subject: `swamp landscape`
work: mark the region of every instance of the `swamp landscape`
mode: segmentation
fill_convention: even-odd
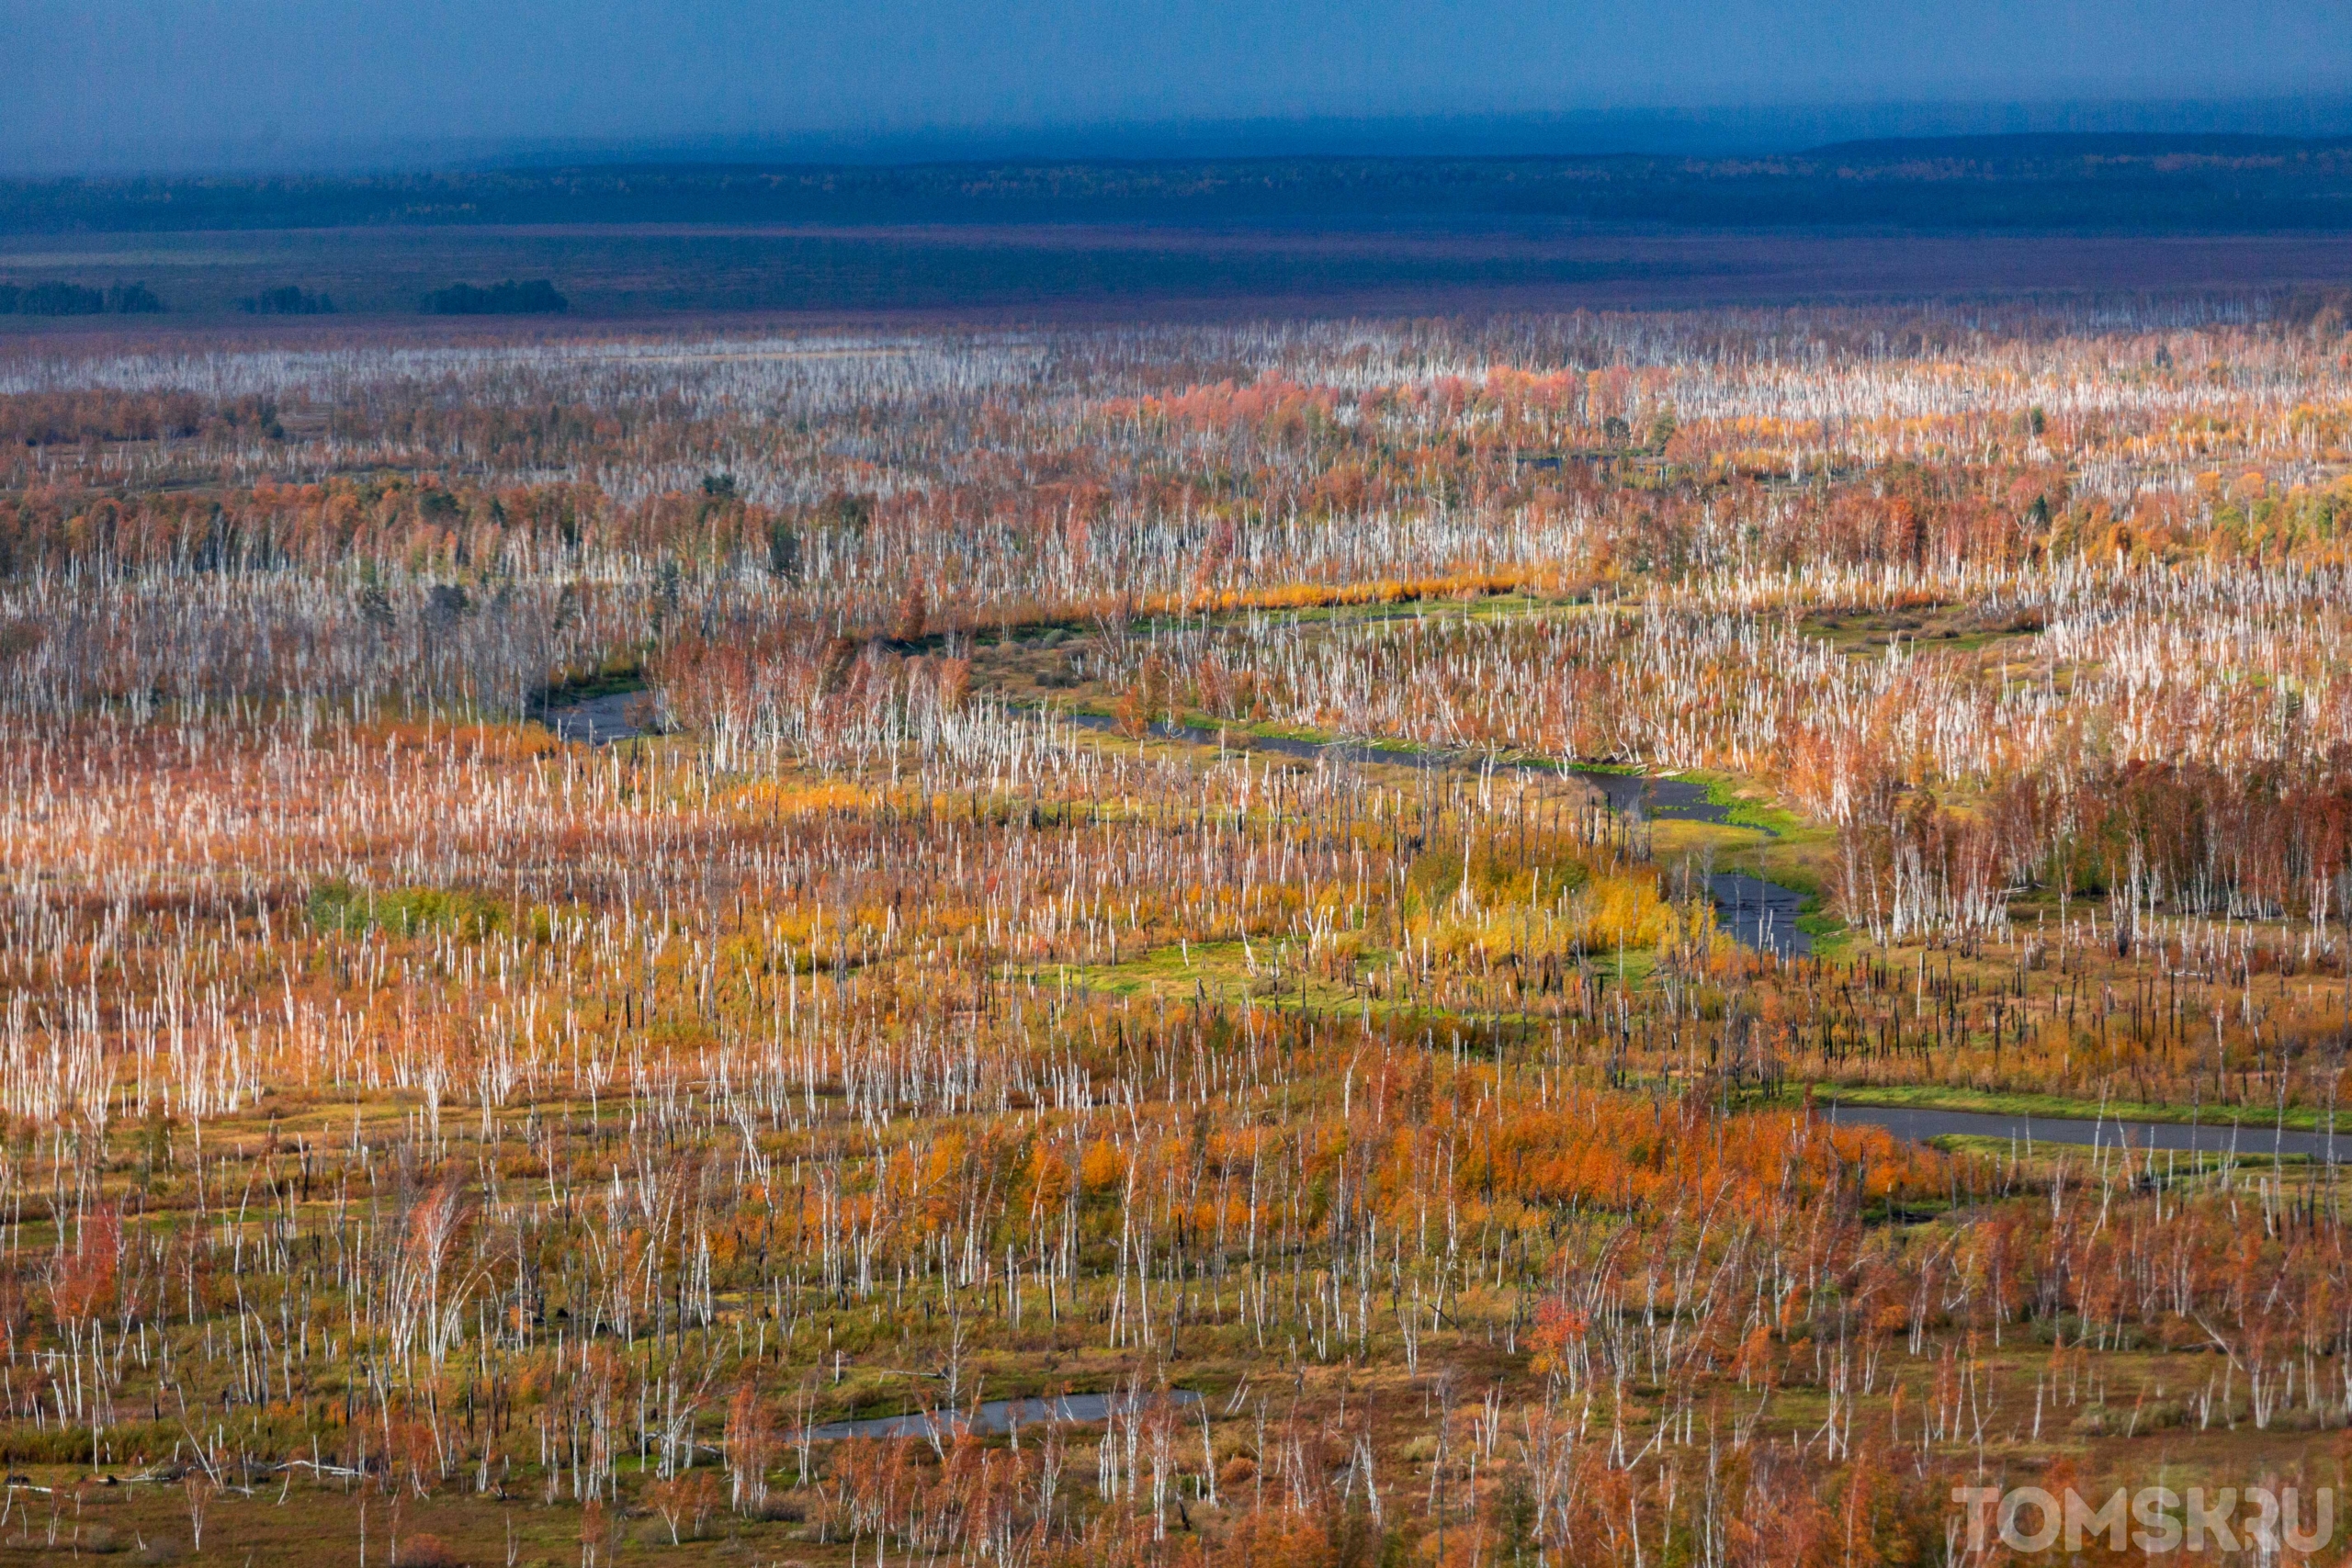
[[[2352,1456],[2352,1259],[2337,1137],[2352,1003],[2352,300],[2301,275],[2068,293],[2029,282],[1920,298],[1502,299],[1424,314],[1226,296],[1215,310],[877,315],[638,314],[552,269],[582,305],[557,321],[155,316],[24,325],[0,355],[0,1557],[296,1563],[1984,1564],[1954,1487],[2297,1487],[2305,1512],[2239,1543],[2276,1562],[2341,1557],[2346,1524],[2309,1511]]]

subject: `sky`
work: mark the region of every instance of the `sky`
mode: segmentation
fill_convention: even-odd
[[[2205,113],[2204,129],[2352,130],[2352,6],[2343,0],[0,0],[0,165],[18,172],[227,166],[355,166],[578,149],[711,150],[883,155],[891,151],[1138,151],[1198,131],[1216,145],[1336,138],[1476,138],[1476,125],[1558,152],[1623,149],[1571,143],[1671,138],[1673,125],[1727,146],[1861,125],[1830,111],[1874,105],[1895,129],[2154,129]]]

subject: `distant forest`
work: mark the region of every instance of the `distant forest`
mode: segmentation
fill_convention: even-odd
[[[2352,141],[2232,136],[2063,135],[1909,140],[1841,144],[1781,157],[1713,160],[1649,156],[1529,158],[1293,158],[1144,162],[1008,162],[886,166],[610,165],[356,176],[251,176],[0,181],[0,232],[175,231],[356,226],[618,223],[1158,221],[1185,223],[1293,220],[1536,218],[1738,228],[1869,226],[1926,231],[2267,232],[2352,228]]]
[[[63,316],[158,313],[166,309],[162,300],[143,283],[119,284],[101,288],[54,280],[26,286],[0,282],[0,315]]]
[[[459,282],[426,294],[422,303],[423,313],[445,315],[557,314],[568,310],[568,299],[546,278],[519,283],[510,279],[486,288]]]

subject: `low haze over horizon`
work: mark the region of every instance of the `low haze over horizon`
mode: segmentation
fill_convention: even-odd
[[[855,9],[763,8],[703,0],[659,7],[628,0],[560,6],[535,0],[489,10],[437,1],[327,18],[279,0],[167,0],[100,17],[54,0],[0,0],[0,168],[17,175],[227,168],[402,166],[465,160],[662,157],[858,160],[947,157],[1220,155],[1254,152],[1756,152],[1863,136],[2071,130],[2341,135],[2352,130],[2352,28],[2323,0],[2281,0],[2222,10],[2186,3],[1936,4],[1903,9],[1774,1],[1560,9],[1516,0],[1477,10],[1406,0],[1358,6],[1120,7],[1090,0],[1027,0],[1003,6],[906,0]]]

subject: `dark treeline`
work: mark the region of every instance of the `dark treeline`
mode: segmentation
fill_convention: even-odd
[[[160,313],[166,308],[163,302],[144,283],[115,284],[103,289],[52,280],[28,286],[0,284],[0,313],[41,316],[65,316]]]
[[[430,292],[424,298],[421,308],[425,314],[457,315],[554,314],[567,311],[570,301],[546,278],[519,282],[509,279],[485,288],[459,282]]]
[[[27,180],[0,183],[0,231],[163,231],[390,224],[1129,220],[1198,221],[1299,215],[1545,216],[1747,226],[1884,224],[1923,230],[2250,232],[2338,227],[2352,172],[2352,150],[2343,141],[2240,136],[2025,136],[1852,143],[1780,157],[1714,160],[1643,156],[1460,158],[1288,157],[1227,160],[954,163],[884,166],[638,164],[354,176]]]
[[[240,298],[236,308],[248,314],[278,315],[313,315],[336,313],[333,297],[322,292],[314,293],[297,285],[286,285],[260,290],[254,295]]]

